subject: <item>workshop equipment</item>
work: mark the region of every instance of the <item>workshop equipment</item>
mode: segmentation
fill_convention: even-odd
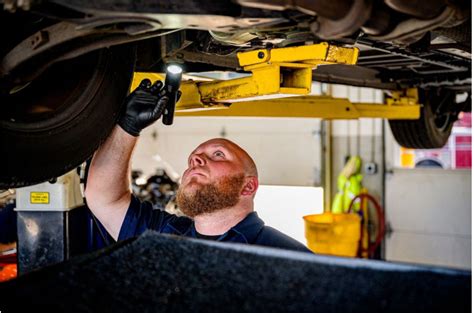
[[[359,215],[354,213],[350,213],[341,214],[329,212],[324,213],[304,216],[305,226],[305,235],[309,249],[316,253],[352,257],[357,256],[361,234],[361,219]]]
[[[263,49],[238,53],[238,62],[242,69],[252,74],[242,77],[226,80],[215,80],[193,76],[183,75],[184,79],[180,87],[182,95],[176,106],[176,116],[223,116],[246,117],[301,117],[308,118],[313,117],[331,119],[355,119],[363,117],[377,117],[391,119],[420,119],[420,107],[417,94],[414,88],[393,92],[392,97],[388,97],[385,103],[353,103],[347,99],[310,95],[312,83],[312,71],[315,67],[333,64],[356,65],[359,49],[342,47],[323,42],[317,44],[293,47],[269,49]],[[132,83],[131,90],[135,89],[143,78],[147,78],[152,81],[165,79],[163,74],[136,72]]]
[[[163,113],[162,117],[162,121],[164,125],[172,125],[173,121],[176,103],[178,99],[177,99],[182,77],[182,69],[179,65],[172,64],[167,67],[166,72],[166,76],[164,85],[163,90],[165,94],[169,97],[169,101],[168,101]]]
[[[312,80],[312,70],[319,65],[330,64],[356,64],[359,53],[358,48],[346,48],[322,42],[317,44],[294,47],[255,50],[237,53],[239,64],[244,71],[251,72],[250,76],[221,81],[202,82],[198,85],[202,101],[206,103],[213,103],[232,102],[246,98],[273,95],[304,95],[310,93]]]
[[[305,216],[305,235],[310,249],[317,253],[355,257],[355,256],[370,258],[374,256],[375,249],[380,245],[384,235],[384,221],[383,210],[376,200],[371,196],[367,192],[362,186],[361,166],[362,162],[361,158],[357,156],[351,156],[338,177],[338,191],[335,196],[332,204],[331,211],[320,214]],[[367,199],[375,206],[378,222],[378,232],[374,243],[370,243],[369,232],[369,209]]]
[[[362,222],[363,226],[361,229],[360,238],[360,242],[361,242],[358,254],[361,257],[373,258],[376,250],[382,242],[383,238],[385,234],[385,218],[383,209],[377,200],[371,195],[365,192],[363,192],[353,198],[349,206],[349,212],[352,212],[354,208],[356,203],[362,203]],[[369,207],[368,202],[372,203],[372,204],[376,211],[377,219],[377,231],[374,242],[370,242],[369,233],[369,213],[368,211]]]
[[[370,245],[371,236],[371,232],[373,225],[370,218],[369,206],[367,198],[359,198],[361,210],[358,212],[362,219],[361,222],[361,230],[360,241],[359,246],[358,257],[365,258],[369,258],[368,250]],[[366,188],[362,188],[360,195],[361,194],[367,194],[368,192]],[[372,254],[370,257],[372,258]]]
[[[282,98],[236,101],[231,104],[227,103],[210,104],[201,102],[199,91],[200,90],[196,83],[190,83],[184,82],[181,88],[183,95],[182,99],[177,103],[176,112],[176,116],[243,117],[272,117],[295,118],[351,119],[366,118],[407,119],[418,119],[420,116],[420,104],[405,104],[399,103],[395,104],[381,103],[354,103],[345,98],[336,98],[329,96],[317,96],[313,95]]]
[[[346,213],[325,212],[321,214],[309,215],[303,217],[305,222],[305,236],[307,239],[308,246],[313,252],[323,254],[353,257],[373,258],[376,250],[380,245],[385,234],[385,219],[383,209],[375,198],[362,189],[361,193],[351,200]],[[376,210],[377,226],[377,231],[374,242],[370,240],[369,205],[369,201]]]
[[[176,106],[176,116],[204,116],[221,117],[225,116],[242,117],[280,117],[342,119],[374,118],[399,119],[418,119],[420,115],[420,105],[414,98],[408,100],[408,96],[401,96],[396,99],[387,98],[385,103],[355,103],[346,98],[336,98],[324,95],[318,96],[314,95],[283,97],[285,98],[245,99],[235,99],[235,95],[230,94],[225,99],[233,97],[233,102],[229,104],[228,100],[216,103],[204,101],[201,97],[201,85],[211,80],[184,75],[180,88],[182,95]],[[165,79],[163,74],[153,73],[135,72],[131,90],[135,89],[145,77],[153,81]],[[268,80],[264,77],[254,77],[254,80]]]
[[[80,180],[78,172],[74,170],[52,181],[17,189],[17,198],[16,202],[18,239],[17,249],[18,259],[18,271],[20,275],[45,266],[63,261],[87,250],[87,242],[85,233],[87,228],[87,211],[84,204],[80,186]]]

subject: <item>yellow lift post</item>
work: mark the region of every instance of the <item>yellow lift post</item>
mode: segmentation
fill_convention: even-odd
[[[182,96],[176,107],[176,116],[228,116],[251,117],[313,117],[329,119],[355,119],[363,117],[374,117],[392,119],[419,119],[420,108],[416,89],[411,89],[401,92],[394,92],[393,97],[388,99],[385,104],[365,103],[352,103],[347,99],[335,98],[327,96],[310,96],[312,81],[312,71],[316,66],[330,64],[340,64],[355,65],[359,52],[357,48],[348,48],[331,45],[327,43],[320,43],[306,46],[271,49],[262,49],[248,52],[238,53],[239,64],[244,70],[253,73],[249,76],[227,80],[208,80],[204,81],[192,80],[183,81],[181,86]],[[152,80],[163,79],[163,74],[143,73],[135,73],[132,89],[136,87],[143,78],[148,78]]]

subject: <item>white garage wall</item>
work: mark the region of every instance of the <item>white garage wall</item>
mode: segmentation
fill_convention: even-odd
[[[337,120],[333,121],[332,129],[333,137],[333,152],[332,167],[333,171],[332,180],[332,189],[333,197],[337,190],[337,178],[345,164],[346,155],[359,155],[362,159],[362,166],[368,162],[374,161],[378,166],[378,172],[373,175],[364,174],[363,185],[373,197],[380,201],[381,199],[383,185],[382,168],[382,119],[362,118],[357,120]],[[383,103],[383,95],[382,91],[369,88],[361,88],[339,85],[332,85],[331,90],[334,97],[348,98],[351,102],[376,103]]]
[[[418,169],[394,169],[392,173],[387,174],[387,200],[386,215],[390,230],[386,242],[386,256],[387,260],[439,265],[467,269],[471,269],[471,205],[472,201],[471,188],[471,170],[455,170],[420,168]]]
[[[173,126],[169,127],[157,123],[145,131],[141,136],[135,152],[132,164],[134,169],[142,169],[146,175],[153,173],[158,165],[153,159],[154,154],[158,154],[165,160],[180,174],[186,169],[188,156],[198,145],[206,140],[217,137],[224,137],[234,141],[244,148],[254,159],[259,170],[261,184],[274,185],[297,185],[312,186],[318,183],[319,171],[321,161],[319,132],[320,120],[314,119],[263,119],[251,118],[239,119],[235,118],[185,117],[177,117]]]
[[[289,186],[275,186],[261,185],[255,199],[255,204],[259,217],[263,219],[265,223],[279,230],[306,245],[306,240],[304,234],[304,223],[303,216],[321,213],[323,212],[323,189],[319,187]]]

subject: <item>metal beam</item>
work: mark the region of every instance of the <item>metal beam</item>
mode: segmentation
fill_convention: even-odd
[[[185,81],[181,85],[182,96],[176,107],[176,116],[202,116],[255,117],[289,117],[312,118],[339,119],[377,118],[396,119],[418,119],[420,115],[420,106],[417,102],[417,96],[409,90],[407,95],[393,92],[394,98],[387,99],[387,104],[377,103],[352,103],[348,99],[325,96],[302,96],[288,97],[288,95],[277,94],[272,96],[279,98],[268,99],[237,101],[231,103],[219,102],[221,103],[204,102],[202,98],[202,87],[205,83],[210,93],[213,81],[203,82],[196,81],[195,78],[184,76]],[[153,81],[158,79],[163,80],[165,75],[154,73],[136,73],[131,88],[135,89],[143,78],[147,78]],[[218,81],[218,91],[223,92]]]
[[[420,109],[419,105],[390,105],[371,103],[351,103],[348,99],[336,98],[325,96],[300,96],[295,97],[237,102],[224,106],[217,107],[213,110],[208,110],[190,111],[185,109],[181,109],[179,103],[176,112],[176,116],[214,116],[245,117],[284,117],[307,118],[344,119],[356,119],[364,117],[373,118],[402,119],[418,119],[420,115]]]

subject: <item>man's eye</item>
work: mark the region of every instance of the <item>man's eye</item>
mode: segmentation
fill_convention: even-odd
[[[219,157],[224,157],[225,156],[223,152],[219,151],[215,151],[217,152],[214,152],[214,156]]]

